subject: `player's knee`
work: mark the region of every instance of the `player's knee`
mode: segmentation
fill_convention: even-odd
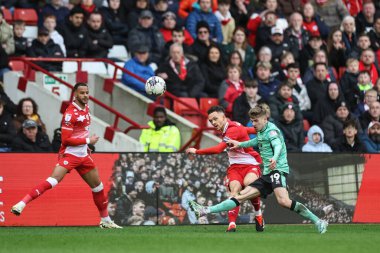
[[[50,177],[46,179],[47,182],[51,184],[52,188],[53,188],[58,184],[58,180],[52,177]]]
[[[279,205],[285,208],[289,208],[291,204],[289,199],[287,198],[278,198],[277,200]]]

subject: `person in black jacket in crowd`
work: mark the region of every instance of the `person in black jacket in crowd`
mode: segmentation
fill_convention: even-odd
[[[369,104],[369,110],[363,113],[359,118],[359,119],[362,129],[367,129],[369,124],[370,123],[374,121],[379,122],[380,120],[380,102],[376,101],[377,102],[373,102],[370,106]]]
[[[4,103],[4,110],[3,112],[8,114],[12,116],[12,117],[16,114],[17,110],[17,105],[13,103],[13,102],[5,92],[3,87],[3,83],[1,81],[0,83],[0,101],[1,99]]]
[[[11,144],[16,134],[16,129],[13,124],[13,120],[10,114],[6,112],[5,111],[5,101],[4,101],[0,99],[0,152],[6,152],[11,151]]]
[[[88,47],[86,57],[91,58],[107,58],[108,50],[113,47],[113,42],[112,37],[103,24],[103,20],[102,15],[98,12],[94,12],[89,15],[87,22],[88,26]]]
[[[25,32],[25,22],[21,20],[17,20],[13,22],[14,39],[15,43],[15,51],[13,55],[14,56],[25,56],[26,54],[28,43],[27,38],[23,37],[23,33]]]
[[[37,39],[33,40],[32,44],[27,50],[27,56],[31,57],[56,58],[60,58],[64,57],[63,53],[59,45],[54,43],[54,42],[50,37],[49,31],[45,28],[41,26],[38,31]],[[62,62],[49,62],[37,61],[36,64],[49,71],[62,71]]]
[[[204,83],[204,79],[200,70],[197,62],[189,58],[184,57],[183,50],[182,46],[178,44],[173,44],[170,48],[170,58],[166,61],[160,64],[156,72],[157,75],[161,77],[166,81],[167,89],[170,92],[179,97],[189,97],[198,98],[203,96]]]
[[[248,113],[250,109],[254,107],[261,102],[261,97],[258,93],[258,84],[256,81],[252,80],[247,80],[245,83],[244,92],[235,100],[233,104],[232,115],[232,120],[240,123],[245,126],[246,125],[250,122],[249,114]]]
[[[126,14],[127,19],[127,23],[129,28],[131,29],[137,26],[139,17],[142,11],[147,10],[149,10],[150,1],[148,0],[134,0],[132,1],[122,1],[125,3],[122,3],[123,7],[126,5],[125,2],[133,2],[135,3],[133,7],[129,9],[129,12],[127,16]]]
[[[66,47],[67,53],[67,57],[74,57],[76,58],[85,57],[88,45],[87,40],[88,42],[88,33],[87,29],[84,25],[85,11],[81,8],[77,6],[70,11],[69,17],[66,23],[58,27],[57,29],[64,39],[64,43]]]
[[[303,123],[302,118],[297,117],[297,112],[299,109],[297,105],[293,103],[287,103],[282,106],[281,111],[281,116],[280,120],[276,124],[282,132],[284,139],[286,143],[286,147],[288,152],[301,152],[302,147],[304,143]]]
[[[105,26],[111,35],[114,43],[116,45],[127,45],[127,37],[129,29],[125,18],[126,16],[121,15],[120,8],[120,0],[108,0],[108,7],[103,7],[99,10],[101,13],[103,17]]]
[[[308,82],[306,84],[307,92],[309,96],[311,102],[311,106],[312,110],[314,109],[319,99],[323,98],[325,95],[329,81],[327,78],[327,68],[326,64],[322,63],[317,63],[315,64],[314,65],[314,78]]]
[[[351,112],[352,111],[357,107],[358,101],[355,97],[353,91],[358,88],[356,88],[358,83],[359,69],[359,62],[358,60],[353,58],[349,58],[346,63],[347,68],[346,69],[341,78],[339,82],[344,96],[347,103]]]
[[[206,61],[207,57],[207,54],[209,47],[214,46],[220,47],[220,45],[216,42],[211,39],[210,32],[210,28],[207,22],[205,21],[199,21],[196,26],[197,36],[194,40],[194,42],[191,47],[194,54],[198,57],[198,62],[202,62]]]
[[[119,222],[117,223],[123,225],[128,225],[128,218],[132,215],[132,211],[133,203],[136,199],[137,195],[137,190],[131,185],[126,185],[125,192],[117,201],[117,206],[115,214],[115,222]]]
[[[323,121],[321,125],[321,127],[325,135],[325,142],[331,146],[332,146],[337,139],[342,137],[343,133],[343,128],[344,122],[348,121],[346,120],[351,120],[355,121],[356,125],[356,129],[360,134],[362,131],[362,129],[360,125],[359,121],[349,110],[348,105],[343,100],[341,103],[336,106],[336,113],[334,114],[328,115]]]
[[[13,141],[12,146],[12,151],[17,152],[52,152],[52,148],[48,136],[40,130],[36,122],[32,120],[26,119],[22,125],[22,129],[18,132],[16,137]]]
[[[373,29],[368,32],[368,34],[371,40],[371,45],[372,49],[376,52],[377,51],[380,49],[380,15],[375,18]]]
[[[343,124],[343,131],[341,137],[335,140],[335,141],[332,146],[333,151],[336,152],[349,152],[366,153],[367,151],[366,147],[358,137],[358,135],[357,122],[353,119],[352,119],[345,121]]]

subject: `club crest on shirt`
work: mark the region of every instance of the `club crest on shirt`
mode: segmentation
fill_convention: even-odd
[[[70,121],[72,116],[71,114],[66,114],[65,117],[65,121]]]
[[[273,130],[269,132],[269,135],[272,136],[277,136],[277,134],[278,136],[277,131]]]

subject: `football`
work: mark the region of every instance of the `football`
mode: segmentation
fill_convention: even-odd
[[[158,76],[152,76],[146,81],[145,86],[146,93],[149,95],[152,95],[159,96],[164,94],[166,90],[166,85],[165,80]]]

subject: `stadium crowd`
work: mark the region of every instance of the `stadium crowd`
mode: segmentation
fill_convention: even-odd
[[[113,219],[121,225],[147,225],[160,224],[164,225],[187,224],[206,224],[227,223],[227,213],[215,214],[210,214],[197,220],[193,212],[189,209],[188,200],[195,200],[200,204],[212,205],[219,202],[227,197],[226,189],[223,180],[225,170],[228,166],[228,158],[224,155],[200,156],[188,157],[182,153],[149,153],[131,153],[127,154],[121,154],[114,164],[112,177],[110,179],[111,189],[109,193],[109,209]],[[352,221],[352,213],[347,205],[339,205],[339,202],[321,194],[315,192],[307,186],[302,186],[302,182],[290,186],[290,193],[294,198],[308,199],[307,207],[319,213],[330,222],[345,223]],[[244,202],[240,211],[239,222],[246,223],[254,223],[254,214],[252,206],[249,202]],[[263,203],[262,207],[265,215],[265,207]]]
[[[191,0],[71,0],[27,1],[7,0],[1,1],[0,24],[0,59],[0,76],[9,70],[8,61],[10,56],[106,58],[109,50],[114,45],[124,45],[132,57],[125,64],[125,68],[144,78],[157,75],[165,79],[168,91],[179,97],[201,98],[206,97],[217,98],[231,118],[245,125],[250,124],[245,112],[258,103],[267,103],[271,111],[271,120],[277,122],[287,141],[289,151],[322,152],[380,152],[379,62],[380,58],[380,5],[378,1],[362,0]],[[38,14],[38,35],[34,40],[23,37],[26,24],[24,20],[15,20],[8,24],[4,13],[19,8],[33,8]],[[1,121],[10,122],[9,115],[19,125],[12,128],[12,124],[2,125],[0,144],[5,151],[12,149],[11,135],[23,125],[19,114],[8,101],[1,101],[4,111],[0,113]],[[124,84],[145,95],[144,83],[124,73],[122,80]],[[40,66],[50,71],[61,71],[62,63],[37,62]],[[39,135],[46,131],[34,104],[35,110],[31,119],[36,121]]]

